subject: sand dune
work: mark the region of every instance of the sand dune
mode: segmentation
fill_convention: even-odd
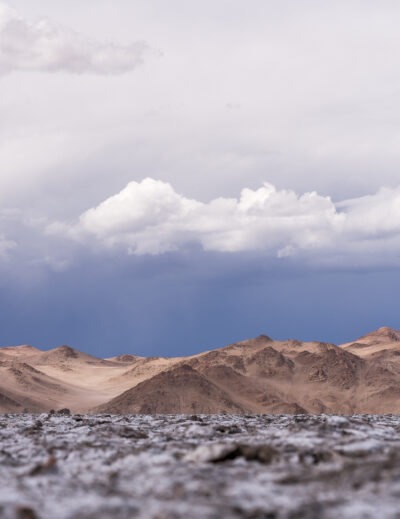
[[[75,412],[140,413],[342,413],[400,413],[400,331],[382,327],[351,342],[338,346],[323,342],[276,341],[265,335],[192,356],[172,358],[154,357],[146,358],[137,356],[132,353],[105,359],[95,357],[66,346],[43,351],[28,345],[0,348],[0,412],[44,411],[66,407]]]

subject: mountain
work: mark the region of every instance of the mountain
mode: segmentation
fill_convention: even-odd
[[[216,414],[224,412],[233,413],[243,413],[247,411],[231,399],[229,394],[188,365],[183,364],[170,370],[158,374],[143,382],[96,409],[97,412],[108,413],[125,413],[154,414],[158,413],[173,414],[186,414],[197,413]]]
[[[105,359],[105,360],[113,362],[126,363],[127,363],[131,364],[136,362],[144,358],[139,356],[128,354],[123,354],[123,355],[112,357]]]
[[[301,342],[296,340],[276,341],[264,335],[191,356],[174,358],[158,357],[143,358],[130,353],[106,359],[97,358],[65,345],[44,352],[29,345],[0,348],[0,412],[21,412],[25,409],[34,412],[40,412],[67,407],[76,412],[131,413],[334,413],[342,414],[361,413],[400,413],[400,332],[383,326],[355,340],[338,346],[317,341]]]
[[[388,327],[382,327],[365,335],[364,335],[353,342],[346,343],[341,345],[342,348],[364,357],[377,352],[382,351],[382,349],[400,350],[400,332]]]
[[[21,412],[25,409],[35,412],[42,412],[47,411],[59,403],[71,401],[70,395],[75,389],[56,379],[48,376],[28,364],[12,359],[9,360],[0,360],[0,409],[6,412]],[[20,359],[19,354],[16,359]]]
[[[114,372],[117,364],[82,353],[67,346],[62,346],[45,352],[24,344],[23,346],[0,348],[0,412],[21,412],[25,409],[34,412],[42,412],[67,407],[80,412],[85,411],[90,407],[98,404],[114,395],[114,391],[103,391],[101,387],[104,377]],[[120,388],[114,388],[118,392]]]
[[[400,342],[400,331],[395,330],[388,327],[382,327],[365,335],[360,338],[357,342],[361,342],[363,341],[372,343],[373,342],[378,343],[389,342]]]
[[[40,355],[36,354],[31,360],[32,364],[43,366],[48,366],[52,365],[57,366],[63,365],[67,367],[74,364],[100,364],[105,365],[107,361],[81,352],[66,345],[64,345],[45,352],[41,352]]]

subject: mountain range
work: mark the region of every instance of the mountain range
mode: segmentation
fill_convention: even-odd
[[[296,340],[276,341],[265,335],[187,357],[142,357],[130,354],[103,359],[86,354],[67,346],[62,346],[46,351],[27,345],[0,348],[0,413],[45,412],[54,409],[67,408],[76,413],[196,414],[229,413],[341,414],[368,413],[373,414],[400,413],[400,332],[387,327],[382,327],[361,337],[353,342],[337,345],[315,341],[301,342]]]

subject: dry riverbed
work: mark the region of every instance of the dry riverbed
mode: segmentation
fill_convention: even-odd
[[[0,415],[0,518],[15,519],[161,519],[200,518],[204,519],[243,518],[249,519],[400,518],[400,416],[362,416],[256,415],[138,416],[26,415]]]

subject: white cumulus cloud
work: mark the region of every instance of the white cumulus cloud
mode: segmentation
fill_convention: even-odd
[[[345,267],[350,266],[398,265],[400,261],[400,188],[381,188],[376,194],[336,203],[328,196],[322,196],[314,191],[300,195],[291,190],[277,190],[270,182],[257,189],[243,188],[238,198],[216,198],[207,203],[185,197],[174,190],[170,183],[147,178],[140,182],[130,182],[122,191],[83,213],[76,223],[55,222],[47,227],[47,234],[67,237],[86,245],[92,243],[103,248],[123,250],[129,254],[141,255],[145,254],[156,255],[171,251],[177,251],[194,245],[204,250],[224,253],[247,252],[257,252],[269,257],[298,259],[314,264]]]
[[[47,218],[32,221],[12,212],[12,221],[19,221],[27,229],[20,235],[29,237],[33,230],[38,234],[34,241],[36,248],[46,250],[49,258],[55,246],[57,262],[64,262],[63,254],[68,256],[68,266],[73,260],[75,247],[91,250],[140,255],[159,255],[167,252],[199,249],[227,254],[249,253],[283,261],[289,257],[293,262],[334,268],[396,266],[400,265],[400,188],[382,188],[375,194],[335,203],[329,196],[322,196],[314,191],[299,195],[293,190],[279,189],[267,182],[257,189],[243,188],[237,198],[219,197],[205,203],[185,196],[176,191],[170,183],[145,177],[141,182],[131,181],[124,189],[81,214],[75,221],[52,221]],[[0,252],[7,253],[16,244],[0,238]]]
[[[330,246],[337,234],[341,232],[345,223],[345,215],[338,212],[329,197],[323,197],[314,192],[299,196],[292,190],[278,190],[268,182],[257,190],[243,189],[239,198],[218,198],[206,203],[188,198],[176,192],[170,184],[146,177],[142,182],[131,182],[119,193],[109,198],[80,216],[79,223],[71,227],[55,223],[49,227],[48,232],[63,233],[84,241],[91,237],[107,247],[122,247],[132,254],[158,254],[195,244],[200,245],[204,250],[225,252],[259,251],[283,257],[303,249],[318,249]]]
[[[105,43],[90,40],[72,30],[47,19],[31,20],[25,19],[15,10],[0,1],[0,74],[9,73],[14,70],[57,71],[65,71],[73,73],[82,73],[86,72],[109,75],[122,73],[133,70],[142,62],[143,56],[148,47],[144,42],[137,42],[124,46],[109,42]]]

